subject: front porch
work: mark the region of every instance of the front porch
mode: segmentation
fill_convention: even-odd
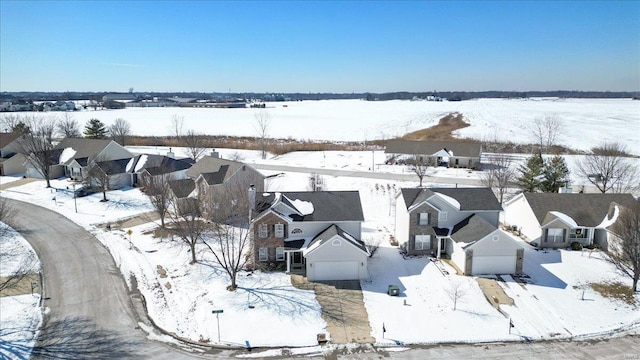
[[[306,262],[301,250],[285,251],[286,257],[285,259],[287,267],[286,268],[286,273],[296,275],[306,276]]]

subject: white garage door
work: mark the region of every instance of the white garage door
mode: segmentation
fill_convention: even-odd
[[[358,262],[354,261],[343,261],[341,262],[317,262],[313,263],[314,280],[318,281],[325,280],[355,280],[359,279],[358,272]]]
[[[472,275],[487,274],[514,274],[516,267],[516,255],[511,256],[474,256],[472,264]]]

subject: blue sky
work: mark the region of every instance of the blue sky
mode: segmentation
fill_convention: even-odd
[[[21,1],[1,0],[0,5],[0,91],[127,91],[130,86],[137,91],[268,92],[342,92],[530,90],[559,90],[640,91],[640,1],[570,2],[537,1],[365,2],[310,2],[126,1]]]

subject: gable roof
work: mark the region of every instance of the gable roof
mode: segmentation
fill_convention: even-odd
[[[7,146],[13,142],[19,137],[21,136],[21,134],[17,132],[8,133],[2,132],[0,132],[0,148],[3,148]]]
[[[270,193],[266,193],[258,194],[256,200],[260,207],[258,210],[267,211],[272,210],[278,212],[274,209],[278,204],[285,203],[289,207],[293,206],[292,210],[297,208],[293,203],[304,202],[312,203],[313,208],[311,213],[302,215],[295,212],[283,215],[296,222],[317,221],[335,222],[338,221],[364,221],[362,207],[358,191],[319,191],[317,192],[286,192],[274,194]]]
[[[168,184],[171,190],[177,198],[187,198],[195,188],[195,184],[194,180],[190,179],[182,179],[178,180],[169,180]]]
[[[497,228],[488,223],[488,222],[475,214],[474,214],[461,221],[453,227],[450,236],[455,242],[470,243],[479,240],[483,238],[498,229]]]
[[[125,173],[127,172],[127,165],[132,158],[124,158],[122,159],[110,160],[106,161],[96,162],[96,165],[107,175],[113,175]]]
[[[206,156],[200,159],[187,170],[187,176],[194,179],[198,178],[202,174],[219,173],[222,166],[227,166],[227,170],[225,170],[223,182],[225,181],[235,173],[239,169],[243,167],[250,168],[252,169],[262,176],[262,175],[250,166],[244,163],[210,156]]]
[[[364,252],[368,254],[368,251],[363,241],[356,239],[338,226],[333,224],[321,232],[311,241],[307,247],[308,253],[316,249],[324,244],[337,235],[355,247]],[[305,257],[307,254],[305,252]]]
[[[200,174],[201,177],[205,180],[208,185],[214,185],[221,184],[225,181],[229,169],[229,165],[221,165],[218,170],[218,171]]]
[[[421,203],[438,193],[455,199],[460,205],[460,211],[501,211],[502,207],[495,196],[494,192],[489,188],[402,188],[401,192],[408,210],[413,206]]]
[[[551,193],[524,193],[523,196],[525,197],[539,224],[543,224],[548,212],[556,211],[571,217],[578,225],[588,227],[595,227],[601,224],[610,211],[611,204],[614,203],[624,206],[632,206],[635,200],[631,194],[593,194]]]
[[[55,149],[63,149],[72,148],[75,152],[71,158],[66,161],[63,165],[67,165],[75,159],[84,158],[90,158],[94,159],[114,140],[104,139],[71,138],[66,138],[56,145]]]
[[[385,153],[392,154],[423,155],[431,155],[436,153],[441,150],[445,149],[452,152],[454,156],[475,157],[479,157],[482,150],[482,146],[480,142],[460,141],[424,141],[402,140],[389,140],[385,149]]]
[[[161,175],[183,170],[189,169],[193,165],[193,161],[190,159],[175,159],[163,155],[159,165],[155,166],[151,166],[147,167],[146,163],[144,168],[149,174],[153,176],[157,175]]]

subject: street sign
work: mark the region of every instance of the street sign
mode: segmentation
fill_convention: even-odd
[[[223,310],[212,310],[212,314],[216,314],[223,313]]]

